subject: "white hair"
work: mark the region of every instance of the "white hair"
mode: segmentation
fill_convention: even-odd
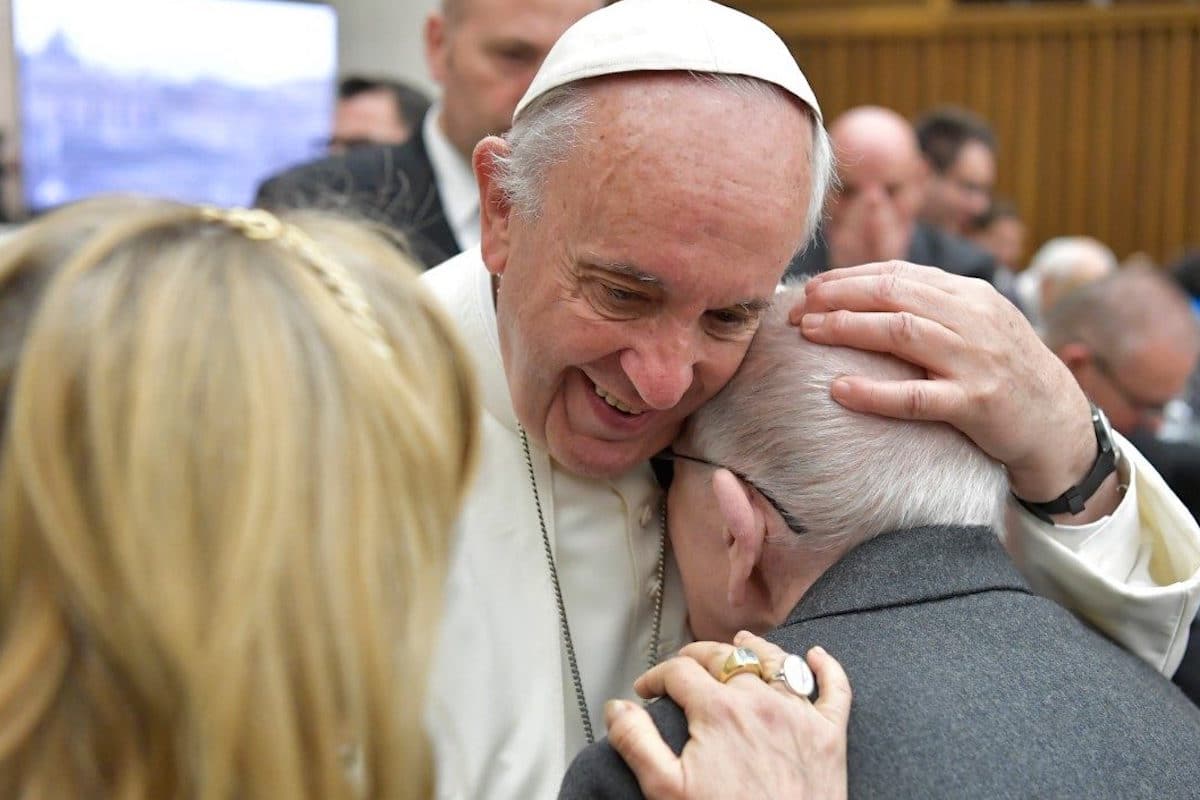
[[[882,533],[924,526],[947,525],[1000,525],[1007,479],[1002,468],[953,427],[940,423],[895,420],[848,411],[830,397],[830,384],[839,375],[852,374],[875,378],[923,378],[923,371],[892,356],[809,343],[787,321],[788,311],[803,293],[803,281],[776,295],[738,372],[723,390],[692,417],[691,444],[702,457],[741,473],[783,507],[805,530],[787,538],[801,548],[817,551],[852,547]]]
[[[578,139],[580,132],[589,122],[590,98],[585,81],[579,81],[550,89],[525,108],[505,137],[510,147],[508,156],[494,155],[494,163],[499,169],[497,180],[507,199],[520,213],[533,217],[540,213],[545,174],[549,167],[564,160]],[[810,242],[820,224],[826,195],[837,178],[833,151],[828,135],[814,112],[804,107],[813,124],[813,144],[810,156],[810,198],[805,223],[803,243]],[[697,72],[688,74],[695,79],[733,92],[748,98],[777,97],[793,102],[792,96],[770,82],[745,76]]]
[[[1031,320],[1039,327],[1051,309],[1043,307],[1042,299],[1048,286],[1053,288],[1055,294],[1063,294],[1071,288],[1116,271],[1119,262],[1112,250],[1094,238],[1081,236],[1067,236],[1050,239],[1034,254],[1029,266],[1017,276],[1017,292]]]

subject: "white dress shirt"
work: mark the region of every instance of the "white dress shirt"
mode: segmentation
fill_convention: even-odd
[[[445,135],[440,125],[442,109],[440,102],[435,104],[425,116],[423,122],[423,134],[435,181],[449,225],[461,249],[466,250],[479,245],[481,237],[479,213],[479,192],[470,160],[459,152]]]
[[[501,359],[490,277],[476,248],[424,274],[423,279],[455,319],[474,356],[483,396],[481,465],[459,521],[455,555],[448,579],[440,645],[432,662],[426,721],[436,753],[439,798],[555,798],[566,767],[584,743],[575,694],[559,634],[559,620],[527,467]],[[1163,671],[1173,671],[1186,643],[1187,627],[1200,601],[1200,528],[1148,464],[1122,439],[1119,443],[1130,488],[1114,514],[1090,525],[1071,528],[1048,525],[1012,503],[1006,540],[1032,585],[1092,620],[1116,640]],[[536,444],[531,446],[533,466],[557,565],[587,704],[597,736],[603,735],[602,704],[612,697],[633,698],[632,682],[644,669],[650,645],[661,492],[646,464],[615,480],[584,479],[561,470]],[[674,564],[668,565],[660,653],[668,656],[687,639],[682,587]]]

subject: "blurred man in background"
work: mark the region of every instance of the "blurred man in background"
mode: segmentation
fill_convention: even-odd
[[[931,171],[920,217],[926,222],[958,236],[965,236],[969,233],[973,220],[985,213],[990,205],[996,177],[996,141],[990,126],[980,117],[964,109],[945,107],[933,111],[919,119],[915,126],[920,149]]]
[[[1011,201],[1003,199],[994,199],[988,210],[981,216],[974,219],[967,238],[974,244],[992,255],[999,267],[1003,267],[1015,273],[1023,269],[1027,230],[1015,205]]]
[[[268,180],[259,190],[257,204],[271,208],[313,207],[343,212],[387,225],[404,236],[412,254],[428,268],[480,242],[478,192],[470,160],[474,145],[484,137],[507,131],[515,108],[552,45],[572,23],[603,4],[600,0],[445,0],[429,16],[423,33],[427,64],[443,92],[405,144],[367,147],[297,167]]]
[[[820,237],[792,262],[789,275],[811,274],[829,269],[890,260],[903,260],[938,267],[950,272],[992,281],[996,268],[992,257],[961,238],[918,220],[927,193],[928,173],[912,125],[896,112],[882,107],[866,106],[849,110],[833,121],[829,131],[837,156],[841,191],[829,202],[827,220]]]
[[[1036,252],[1028,266],[1016,279],[1017,304],[1036,327],[1041,327],[1060,300],[1080,288],[1114,273],[1118,267],[1118,261],[1113,251],[1097,239],[1081,236],[1068,236],[1051,239]]]
[[[407,84],[396,80],[358,76],[349,76],[340,81],[331,137],[328,142],[329,154],[339,155],[357,147],[373,144],[404,144],[421,122],[430,105],[430,101],[422,92]]]
[[[1125,267],[1109,277],[1094,281],[1064,297],[1045,318],[1044,340],[1069,369],[1090,399],[1106,412],[1114,428],[1127,435],[1156,432],[1162,421],[1162,412],[1168,402],[1182,394],[1200,355],[1200,331],[1186,295],[1166,276],[1152,266],[1138,265]]]

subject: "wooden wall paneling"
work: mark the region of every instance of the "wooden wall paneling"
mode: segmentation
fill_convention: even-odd
[[[1200,99],[1193,98],[1191,106],[1191,118],[1188,131],[1192,155],[1189,164],[1189,178],[1186,185],[1188,195],[1183,202],[1188,215],[1183,241],[1184,246],[1200,247],[1200,142],[1196,142],[1200,135]],[[1200,80],[1200,31],[1192,30],[1192,72],[1193,80]]]
[[[1114,144],[1113,195],[1115,208],[1120,210],[1113,218],[1110,231],[1105,240],[1120,256],[1136,245],[1136,209],[1141,201],[1140,146],[1137,126],[1129,123],[1140,118],[1142,111],[1140,100],[1141,41],[1136,31],[1117,34],[1116,43],[1118,68],[1115,83],[1114,106],[1115,139]]]
[[[1064,178],[1065,186],[1064,231],[1079,232],[1088,230],[1086,210],[1090,202],[1087,191],[1092,171],[1090,140],[1090,85],[1093,79],[1092,66],[1091,37],[1084,32],[1071,35],[1066,43],[1067,69],[1066,94],[1066,123],[1064,130],[1066,162]]]
[[[1142,140],[1139,149],[1139,188],[1140,198],[1137,204],[1137,228],[1128,252],[1138,250],[1162,252],[1162,218],[1165,210],[1161,201],[1164,173],[1172,167],[1165,157],[1165,109],[1167,76],[1167,55],[1163,33],[1158,30],[1147,30],[1140,33],[1143,63],[1141,88],[1142,94],[1141,113],[1136,120],[1129,122],[1139,128]]]
[[[897,74],[902,77],[896,90],[895,108],[904,109],[902,113],[911,114],[925,109],[921,99],[921,85],[927,81],[927,77],[921,72],[919,56],[920,50],[920,39],[910,37],[901,40],[898,44],[896,56]]]
[[[1196,32],[1185,29],[1176,29],[1168,32],[1167,55],[1166,117],[1164,121],[1167,143],[1164,162],[1165,170],[1161,200],[1163,207],[1162,231],[1163,257],[1170,260],[1185,240],[1188,188],[1186,184],[1190,163],[1195,157],[1196,139],[1200,134],[1196,129],[1189,130],[1191,106],[1194,102],[1195,80],[1198,76],[1192,74],[1192,55],[1198,36]]]
[[[1090,129],[1093,145],[1092,171],[1085,187],[1089,212],[1087,229],[1103,234],[1111,231],[1114,187],[1113,173],[1116,166],[1114,155],[1115,129],[1119,123],[1119,115],[1114,101],[1117,64],[1116,57],[1116,37],[1108,33],[1095,34],[1095,54],[1094,71],[1091,77],[1091,95],[1090,99],[1092,124]]]
[[[937,104],[941,95],[941,76],[944,69],[944,50],[940,41],[931,37],[919,37],[920,58],[919,67],[921,78],[920,82],[919,105],[922,109],[931,108]]]
[[[876,51],[878,58],[876,76],[875,101],[887,107],[895,108],[901,91],[901,87],[909,78],[899,73],[898,42],[892,39],[880,39],[876,45]]]
[[[964,103],[966,107],[984,116],[991,116],[991,107],[990,103],[991,87],[995,73],[993,40],[986,34],[972,36],[968,41],[968,52],[966,68],[967,74],[967,86]]]
[[[1066,148],[1066,126],[1065,99],[1067,90],[1066,37],[1060,33],[1054,33],[1041,38],[1042,59],[1041,72],[1042,91],[1039,104],[1034,110],[1041,135],[1041,164],[1038,178],[1040,186],[1041,211],[1034,221],[1034,227],[1042,241],[1058,233],[1065,232],[1066,223],[1065,214],[1064,180]]]
[[[967,93],[968,53],[967,41],[961,36],[946,38],[944,46],[945,58],[940,84],[942,90],[937,104],[951,103],[963,104]]]
[[[1041,232],[1037,223],[1042,213],[1039,174],[1043,151],[1038,122],[1038,110],[1041,104],[1041,50],[1037,35],[1025,34],[1020,42],[1018,72],[1022,89],[1018,104],[1016,145],[1013,150],[1017,173],[1015,193],[1022,213],[1027,223],[1031,248],[1035,249],[1040,243]]]
[[[973,108],[994,123],[1001,146],[999,192],[1013,197],[1031,225],[1031,247],[1051,236],[1085,232],[1108,242],[1122,256],[1141,249],[1161,260],[1173,255],[1183,241],[1200,242],[1200,63],[1200,3],[1152,2],[1098,7],[1083,4],[967,5],[944,2],[870,8],[865,2],[844,8],[831,0],[816,10],[802,8],[790,0],[739,0],[776,28],[792,46],[817,90],[829,120],[853,105],[878,102],[911,117],[936,105],[954,103]]]
[[[1016,190],[1014,171],[1010,167],[1016,160],[1017,129],[1019,124],[1017,72],[1018,64],[1017,37],[1003,36],[998,39],[995,46],[995,65],[991,87],[992,93],[987,107],[993,111],[990,116],[997,135],[999,154],[998,160],[997,193],[1005,197],[1013,197]]]
[[[874,74],[873,41],[865,39],[854,40],[852,48],[852,59],[850,67],[850,90],[842,102],[839,112],[853,106],[866,102],[873,94]]]

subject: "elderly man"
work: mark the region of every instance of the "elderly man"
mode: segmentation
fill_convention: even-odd
[[[846,372],[895,379],[920,378],[920,370],[893,357],[813,344],[796,337],[786,321],[787,308],[804,290],[777,297],[737,374],[692,420],[674,447],[675,475],[669,498],[670,539],[682,573],[692,630],[702,638],[728,642],[742,629],[761,631],[784,649],[802,653],[818,643],[841,658],[856,692],[849,739],[849,797],[1192,797],[1200,783],[1200,712],[1162,677],[1054,604],[1033,594],[995,536],[1004,498],[1004,470],[954,429],[942,423],[902,422],[849,412],[829,398],[829,384]],[[640,798],[637,782],[606,742],[583,751],[564,780],[562,798]],[[650,713],[667,742],[678,752],[688,741],[687,722],[673,702],[652,705]],[[807,677],[799,661],[783,670],[785,685],[805,692]],[[693,645],[690,652],[700,659],[727,659],[730,645]],[[774,675],[785,664],[764,651],[763,670]]]
[[[832,163],[815,98],[787,48],[769,29],[732,9],[704,0],[624,0],[581,19],[555,46],[516,112],[511,132],[482,140],[473,154],[481,201],[482,247],[453,259],[425,276],[476,351],[484,398],[482,475],[464,509],[428,717],[448,796],[543,797],[554,794],[567,762],[592,736],[603,700],[628,694],[635,675],[688,637],[676,569],[665,548],[660,496],[647,460],[673,440],[683,420],[720,389],[736,369],[789,258],[812,235]],[[834,399],[859,411],[948,421],[1007,467],[1011,490],[1065,529],[1018,508],[1007,535],[1033,557],[1039,588],[1103,618],[1112,634],[1162,670],[1173,668],[1183,647],[1179,618],[1193,608],[1200,549],[1195,522],[1166,502],[1139,514],[1139,505],[1170,494],[1125,458],[1115,472],[1083,394],[1016,311],[985,284],[909,265],[884,264],[831,273],[807,294],[801,330],[807,338],[896,353],[927,370],[923,381],[881,382],[850,375],[833,386]],[[1151,583],[1144,566],[1163,540],[1191,553],[1157,576],[1169,589]],[[728,704],[698,703],[700,717],[718,715]],[[778,141],[798,143],[781,154]]]
[[[900,259],[941,268],[954,273],[991,281],[997,268],[992,257],[963,238],[918,220],[929,184],[929,173],[912,126],[899,114],[881,107],[861,107],[846,112],[834,121],[829,131],[839,163],[840,192],[830,200],[827,224],[818,239],[794,260],[788,272],[793,275],[811,274],[834,268]]]
[[[475,144],[485,136],[507,130],[515,107],[551,46],[568,26],[601,4],[601,0],[445,0],[430,14],[423,32],[429,71],[444,90],[440,101],[415,125],[412,138],[402,145],[357,148],[354,152],[296,167],[267,181],[259,190],[257,204],[272,208],[312,207],[341,211],[387,225],[403,235],[411,253],[427,267],[480,243],[478,194],[470,160]]]
[[[1045,318],[1062,298],[1079,288],[1115,272],[1118,266],[1117,258],[1110,248],[1092,237],[1070,236],[1053,238],[1040,247],[1028,266],[1016,279],[1017,302],[1036,327],[1041,327]]]
[[[920,149],[929,167],[930,177],[926,189],[921,215],[923,221],[956,236],[968,236],[973,221],[986,212],[991,202],[996,176],[996,141],[990,126],[980,117],[964,109],[945,106],[928,113],[917,121],[915,127]]]
[[[1168,402],[1182,395],[1200,356],[1200,330],[1187,296],[1166,276],[1151,266],[1128,266],[1103,279],[1095,280],[1067,295],[1053,307],[1046,320],[1043,337],[1047,345],[1063,360],[1090,399],[1105,411],[1115,428],[1128,436],[1142,428],[1152,433],[1162,425],[1162,413]]]

